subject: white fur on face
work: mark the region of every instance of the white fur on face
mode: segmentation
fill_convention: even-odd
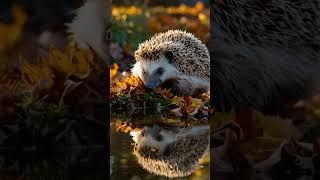
[[[162,136],[162,140],[161,141],[157,141],[153,136],[148,133],[144,136],[140,135],[143,130],[138,130],[140,131],[134,131],[130,132],[130,136],[131,135],[134,142],[138,144],[138,148],[140,147],[147,146],[154,147],[158,147],[160,150],[160,152],[163,152],[166,146],[176,140],[176,134],[166,130],[161,130],[160,135]]]
[[[175,67],[175,65],[169,63],[168,60],[163,57],[159,60],[155,61],[146,60],[138,61],[134,64],[134,66],[131,70],[133,74],[134,75],[138,77],[145,83],[146,83],[146,77],[150,77],[152,74],[156,72],[159,67],[163,68],[163,74],[159,76],[160,82],[161,83],[163,83],[168,80],[173,79],[176,81],[178,86],[175,87],[179,89],[178,91],[183,95],[188,95],[192,96],[198,89],[202,89],[206,91],[209,91],[210,87],[209,79],[205,79],[200,77],[193,76],[189,76],[182,73]],[[143,75],[142,75],[143,70],[147,74]]]
[[[206,125],[199,125],[201,126],[197,126],[189,128],[181,128],[171,131],[163,129],[160,132],[161,137],[162,135],[162,139],[161,141],[157,141],[152,135],[148,133],[144,136],[141,135],[143,129],[138,131],[131,131],[130,134],[131,135],[134,142],[138,144],[138,148],[141,147],[145,146],[156,147],[160,148],[160,153],[161,151],[162,153],[166,146],[172,143],[178,139],[178,137],[190,135],[196,135],[206,131],[210,128]]]
[[[133,74],[137,76],[143,81],[145,80],[143,75],[142,74],[142,73],[144,69],[147,74],[147,76],[149,76],[153,74],[157,69],[161,67],[164,71],[162,75],[160,77],[161,82],[163,82],[173,77],[176,77],[177,74],[179,74],[179,72],[175,66],[171,64],[163,57],[160,60],[156,61],[145,60],[143,61],[137,61],[131,71],[132,71]]]

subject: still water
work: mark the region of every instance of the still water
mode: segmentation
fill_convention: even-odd
[[[98,146],[96,147],[79,147],[58,153],[39,152],[32,150],[23,152],[19,152],[0,154],[0,179],[3,180],[72,180],[105,180],[107,175],[105,163],[106,159],[104,157],[105,152],[103,147]]]
[[[134,180],[145,179],[168,179],[168,177],[179,179],[189,179],[194,180],[199,179],[210,179],[209,136],[209,125],[205,123],[188,123],[182,122],[178,119],[170,119],[160,118],[152,121],[137,119],[126,120],[113,118],[110,127],[110,169],[111,179],[130,179]]]
[[[65,133],[59,133],[60,137],[59,141],[55,133],[49,133],[45,136],[40,133],[38,129],[32,128],[22,128],[14,134],[10,134],[7,139],[0,144],[0,180],[85,180],[103,180],[107,179],[108,170],[106,167],[106,162],[107,158],[105,149],[106,145],[106,131],[104,126],[97,125],[86,121],[82,121],[80,122],[76,122],[73,127],[69,128],[69,131],[62,131]]]

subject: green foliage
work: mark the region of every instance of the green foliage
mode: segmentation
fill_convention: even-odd
[[[169,105],[170,101],[166,99],[154,93],[155,92],[149,92],[151,93],[147,93],[143,94],[143,101],[147,102],[152,107],[163,107]]]
[[[130,15],[125,18],[120,19],[116,20],[114,18],[111,28],[111,40],[113,43],[117,43],[123,46],[127,46],[128,47],[130,43],[130,47],[132,51],[138,48],[139,43],[143,42],[146,39],[151,36],[151,33],[146,26],[141,26],[142,22],[147,22],[147,20],[146,16],[142,14],[137,14],[139,15],[134,15],[130,16]]]
[[[132,101],[132,97],[130,95],[124,94],[118,94],[117,98],[119,99],[111,101],[111,107],[115,107],[115,106],[119,108],[119,109],[123,107],[127,107]]]
[[[54,105],[56,104],[46,102],[46,99],[39,99],[35,97],[32,93],[28,93],[23,96],[21,103],[17,105],[22,109],[22,114],[25,124],[26,128],[34,128],[40,132],[44,136],[51,134],[55,135],[57,140],[63,136],[67,132],[74,122],[74,120],[70,119],[71,115],[71,112],[69,112],[67,107],[61,106],[61,107]]]
[[[117,99],[111,101],[111,108],[114,109],[132,109],[132,107],[138,109],[142,107],[144,107],[153,110],[162,110],[162,109],[170,104],[170,102],[169,100],[162,97],[153,92],[149,92],[141,95],[139,98],[133,97],[131,95],[119,93],[117,96]]]

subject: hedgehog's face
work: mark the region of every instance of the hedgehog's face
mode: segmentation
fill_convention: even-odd
[[[139,149],[143,148],[148,147],[153,150],[156,151],[161,154],[163,153],[167,145],[175,141],[176,140],[174,132],[171,132],[163,129],[157,125],[156,125],[152,127],[144,127],[142,130],[130,132],[131,136],[135,143],[135,148]]]
[[[132,69],[132,73],[140,78],[143,82],[146,88],[150,89],[154,89],[160,86],[165,82],[176,76],[175,75],[179,72],[173,63],[173,53],[170,51],[164,53],[164,55],[157,60],[148,60],[146,59],[137,61]]]
[[[173,127],[161,128],[158,126],[146,127],[139,131],[131,132],[131,134],[135,143],[135,148],[133,153],[137,158],[139,164],[147,171],[159,175],[169,177],[184,177],[190,175],[194,170],[199,161],[207,151],[209,144],[209,125],[196,125],[196,126],[184,128]],[[157,136],[161,134],[161,141],[156,140],[153,136]]]

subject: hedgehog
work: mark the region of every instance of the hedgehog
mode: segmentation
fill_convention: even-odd
[[[136,62],[133,67],[132,70],[133,75],[138,76],[143,82],[147,89],[152,90],[158,87],[162,87],[168,89],[170,89],[173,94],[181,96],[192,96],[201,94],[206,92],[209,90],[210,82],[210,61],[209,52],[205,44],[204,44],[192,34],[181,30],[169,30],[155,35],[148,40],[140,44],[135,53]]]
[[[211,66],[213,72],[212,83],[212,105],[217,112],[225,112],[236,111],[236,121],[243,130],[244,135],[244,139],[254,138],[257,133],[255,117],[253,112],[258,111],[268,115],[278,115],[288,118],[290,114],[285,113],[288,108],[293,107],[297,101],[311,97],[319,87],[320,67],[319,59],[320,45],[320,2],[312,0],[305,1],[301,0],[292,1],[274,0],[255,1],[249,0],[230,0],[226,1],[217,1],[211,4],[211,47],[210,52],[213,59]]]
[[[137,158],[139,164],[147,171],[155,174],[172,178],[175,177],[184,177],[189,175],[194,172],[195,169],[198,165],[200,159],[208,152],[209,144],[209,125],[199,125],[182,129],[178,128],[165,129],[157,125],[153,126],[145,127],[138,131],[130,132],[131,136],[135,143],[134,151],[133,153]]]

